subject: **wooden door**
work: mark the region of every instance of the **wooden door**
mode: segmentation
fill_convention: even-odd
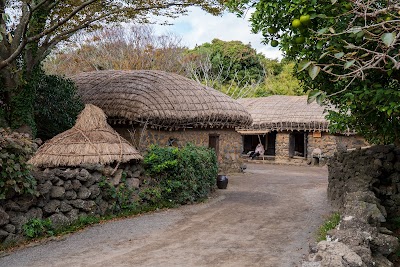
[[[213,148],[215,151],[217,158],[218,160],[219,152],[219,135],[212,134],[210,135],[209,136],[209,148]]]

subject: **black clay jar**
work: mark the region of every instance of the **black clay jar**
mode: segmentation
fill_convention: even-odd
[[[228,177],[224,175],[218,175],[217,178],[217,187],[220,189],[226,189],[228,184]]]

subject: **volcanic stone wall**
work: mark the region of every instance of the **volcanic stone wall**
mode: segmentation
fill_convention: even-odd
[[[342,218],[338,227],[328,232],[328,241],[320,242],[309,256],[309,262],[305,262],[302,266],[393,266],[389,259],[399,246],[397,237],[393,236],[393,232],[386,228],[387,219],[400,216],[400,149],[393,146],[374,146],[368,149],[359,149],[352,152],[337,153],[329,162],[329,176],[328,197],[333,207],[339,210]],[[307,265],[311,262],[318,265]]]
[[[0,200],[0,243],[4,244],[17,243],[23,239],[23,225],[31,219],[45,219],[49,218],[55,227],[66,225],[76,220],[81,216],[94,215],[102,215],[112,211],[116,201],[106,189],[105,185],[112,186],[117,189],[121,184],[125,188],[132,190],[134,198],[141,183],[140,177],[142,172],[142,167],[137,164],[133,163],[129,165],[121,164],[117,170],[109,166],[96,165],[88,166],[84,168],[51,168],[33,172],[33,174],[37,181],[37,188],[39,196],[24,195],[26,196],[9,195],[5,200]]]

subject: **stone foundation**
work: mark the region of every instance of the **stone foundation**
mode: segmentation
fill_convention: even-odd
[[[329,162],[329,176],[328,197],[333,207],[339,210],[341,214],[341,221],[337,228],[328,232],[329,241],[320,242],[308,257],[309,261],[304,262],[303,266],[379,266],[383,267],[395,266],[388,259],[396,250],[399,246],[397,237],[393,236],[392,232],[384,226],[388,218],[400,216],[400,149],[393,146],[375,146],[368,149],[361,149],[351,152],[343,152],[335,155]]]
[[[137,192],[141,183],[140,176],[142,172],[142,167],[136,164],[126,165],[122,165],[111,175],[114,170],[111,166],[105,167],[100,165],[90,166],[86,168],[56,168],[32,172],[37,181],[37,189],[40,195],[38,197],[32,196],[22,196],[10,195],[4,200],[0,200],[0,243],[5,244],[17,243],[24,239],[22,226],[31,219],[50,219],[55,227],[66,225],[76,220],[81,216],[92,215],[102,215],[111,211],[115,202],[115,198],[110,198],[109,193],[103,190],[104,182],[108,182],[117,189],[122,184],[133,191]],[[126,172],[126,177],[122,177],[122,172]]]

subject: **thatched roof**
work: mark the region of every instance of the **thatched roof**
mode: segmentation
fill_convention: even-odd
[[[243,98],[238,100],[249,112],[253,119],[253,124],[249,127],[242,127],[239,131],[243,133],[255,133],[259,131],[263,132],[290,130],[290,131],[297,130],[322,131],[327,132],[329,123],[325,118],[326,113],[324,113],[325,107],[314,102],[310,104],[307,103],[307,96],[288,96],[274,95],[274,96],[255,98]]]
[[[226,95],[212,88],[204,86],[188,78],[172,73],[148,70],[141,70],[137,71],[102,71],[81,73],[70,78],[75,81],[84,103],[91,103],[101,108],[108,115],[110,124],[121,123],[134,123],[145,124],[153,127],[171,129],[193,127],[243,127],[251,124],[251,116],[238,102]]]
[[[91,104],[87,104],[79,116],[74,127],[56,136],[42,145],[34,156],[30,159],[29,163],[39,167],[80,166],[90,164],[99,164],[106,165],[114,162],[121,163],[127,162],[131,160],[139,160],[143,158],[136,149],[130,145],[128,141],[124,139],[106,123],[106,116],[101,109]]]

